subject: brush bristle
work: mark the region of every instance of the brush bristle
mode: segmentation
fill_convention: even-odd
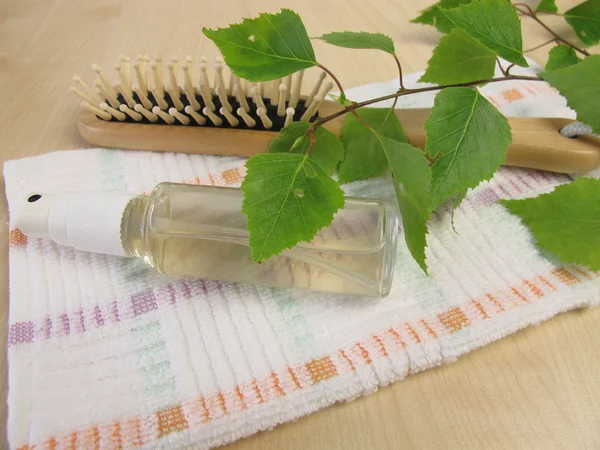
[[[134,62],[127,56],[121,54],[115,68],[115,77],[109,77],[97,63],[92,66],[98,77],[91,87],[82,81],[80,77],[73,77],[78,86],[69,90],[85,100],[87,111],[95,112],[99,119],[108,121],[165,125],[197,126],[278,131],[293,121],[313,121],[318,115],[319,102],[331,87],[327,83],[321,94],[317,96],[324,77],[320,77],[307,101],[299,98],[303,76],[303,71],[282,79],[260,83],[250,83],[230,73],[226,85],[223,60],[219,57],[215,62],[212,78],[205,58],[201,57],[199,66],[194,66],[192,58],[188,56],[183,64],[174,56],[170,62],[163,62],[161,55],[152,60],[148,56],[138,55]],[[112,84],[110,78],[118,81]]]

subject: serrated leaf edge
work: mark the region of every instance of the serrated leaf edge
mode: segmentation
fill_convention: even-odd
[[[417,264],[423,271],[428,276],[428,268],[426,254],[426,250],[428,246],[427,241],[427,237],[429,234],[429,228],[427,225],[427,223],[431,217],[432,212],[430,207],[426,209],[425,218],[425,236],[424,258],[422,263],[416,259],[409,247],[409,252]],[[382,140],[382,136],[373,129],[370,129],[373,133],[378,139],[387,159],[390,172],[392,176],[392,181],[397,198],[398,196],[398,186],[399,184],[396,180],[394,172],[390,160],[389,153],[386,148]],[[432,180],[431,171],[429,179],[431,187]],[[400,142],[401,144],[405,144],[412,145],[404,142]]]
[[[462,191],[475,188],[483,182],[488,181],[492,179],[497,170],[498,169],[494,169],[489,175],[484,175],[483,177],[476,185],[467,187],[462,189],[456,189],[449,195],[440,203],[436,205],[434,204],[433,187],[433,178],[432,181],[432,189],[431,191],[432,195],[431,212],[435,211],[435,209],[445,203],[449,199],[461,193]],[[476,99],[473,105],[473,111],[477,102],[481,98],[486,99],[477,89],[471,89],[477,94]],[[427,123],[432,115],[430,115],[427,120],[424,127],[426,130]],[[512,132],[509,139],[508,146],[512,141]],[[426,149],[426,153],[431,157],[435,157],[438,155],[432,156]],[[506,122],[508,122],[505,116],[501,113],[500,113]],[[489,106],[485,102],[484,105]],[[432,169],[435,164],[435,162],[432,166]],[[465,125],[465,130],[467,128]],[[507,160],[505,158],[504,162]],[[509,127],[510,130],[510,124]]]
[[[447,19],[460,29],[460,27],[445,13],[448,11],[458,9],[462,7],[466,7],[474,4],[476,2],[471,2],[471,3],[460,5],[454,8],[444,8],[440,5],[438,8]],[[521,58],[516,64],[523,67],[530,67],[526,60],[522,48],[520,54]],[[513,52],[516,50],[503,44],[495,41],[503,47]],[[483,45],[495,54],[497,53],[488,47],[482,42],[475,38],[481,45]],[[526,64],[524,66],[521,64],[522,62]],[[483,0],[479,0],[480,4]],[[519,21],[520,24],[520,18]]]
[[[351,47],[346,47],[336,44],[328,42],[324,39],[325,36],[339,34],[347,33],[357,35],[375,36],[376,35],[381,36],[390,40],[392,47],[391,51],[380,46],[376,45],[373,49],[383,51],[389,54],[395,55],[395,48],[393,40],[388,36],[382,33],[377,33],[361,31],[358,32],[345,30],[347,31],[333,32],[327,33],[323,35],[315,37],[311,37],[311,39],[321,40],[329,44],[345,48],[349,48]]]
[[[324,225],[324,226],[316,230],[310,237],[305,240],[299,241],[292,245],[281,249],[277,252],[273,253],[266,258],[262,258],[262,254],[264,249],[264,243],[259,257],[255,257],[254,249],[250,246],[252,259],[258,263],[266,260],[273,256],[278,256],[284,251],[292,248],[302,242],[309,243],[318,233],[321,229],[330,225]],[[294,182],[305,163],[314,164],[326,174],[326,173],[318,163],[309,157],[309,154],[305,154],[294,175],[293,180],[289,188],[283,203],[284,205],[293,189]],[[247,198],[244,190],[244,198],[242,202],[242,211],[248,218],[248,209]],[[332,212],[332,221],[337,212],[345,206],[345,199],[342,192],[342,203]],[[243,190],[245,178],[242,182],[241,186],[242,192]],[[278,212],[278,218],[283,208],[283,206]],[[270,234],[273,230],[274,224],[269,232]],[[248,160],[245,165],[247,167]],[[277,219],[274,222],[275,225]]]
[[[309,64],[310,66],[314,66],[318,64],[314,53],[314,49],[310,48],[310,53],[313,59],[312,60],[308,60],[296,57],[296,58],[285,57],[275,54],[271,54],[258,51],[252,47],[247,47],[232,43],[231,41],[225,40],[216,36],[211,36],[213,33],[227,30],[233,26],[240,26],[247,22],[255,21],[261,17],[268,17],[283,13],[289,13],[297,17],[300,21],[302,23],[300,16],[294,11],[288,8],[283,8],[277,13],[261,13],[257,16],[252,18],[243,18],[242,22],[230,24],[226,27],[219,27],[215,29],[204,27],[202,29],[203,34],[208,38],[213,41],[223,42],[229,45],[233,45],[255,53],[268,56],[274,58],[278,58],[283,60],[287,60]],[[275,27],[280,35],[279,30]],[[226,63],[227,61],[227,57],[225,57]],[[266,82],[270,80],[262,80]],[[306,51],[306,48],[303,43],[303,45]]]
[[[600,267],[596,268],[589,267],[588,263],[582,261],[577,258],[565,258],[555,253],[553,249],[549,248],[539,240],[532,228],[534,222],[539,223],[540,221],[526,219],[512,209],[511,205],[525,201],[536,200],[541,198],[550,197],[555,193],[557,189],[564,188],[570,186],[573,182],[556,186],[551,192],[548,192],[537,196],[519,199],[500,199],[498,202],[506,208],[510,214],[518,218],[522,224],[526,227],[534,239],[536,246],[556,256],[560,260],[566,263],[579,264],[586,266],[595,271],[600,269]],[[597,180],[596,178],[588,177],[580,177],[582,178],[588,178],[593,180]]]

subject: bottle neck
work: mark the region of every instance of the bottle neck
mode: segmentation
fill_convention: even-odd
[[[144,251],[147,234],[149,212],[151,201],[151,197],[146,195],[142,195],[136,197],[131,200],[124,212],[121,225],[121,239],[124,250],[130,256],[142,257],[145,256]]]

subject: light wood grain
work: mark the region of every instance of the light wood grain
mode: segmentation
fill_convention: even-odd
[[[600,448],[600,309],[564,314],[548,322],[469,354],[453,364],[412,376],[369,397],[332,408],[232,445],[230,449],[371,448],[427,449],[432,448],[517,448],[521,449]],[[86,147],[77,130],[78,100],[66,91],[75,73],[91,80],[93,61],[110,68],[120,53],[177,54],[199,57],[203,52],[214,55],[212,47],[202,48],[201,26],[220,26],[263,11],[274,11],[287,6],[299,11],[312,36],[345,29],[384,32],[394,39],[405,73],[423,69],[439,36],[432,28],[407,23],[430,2],[377,0],[289,1],[248,0],[210,1],[206,0],[172,1],[60,0],[0,0],[0,87],[3,94],[0,112],[0,145],[2,161],[56,150]],[[396,76],[395,62],[375,51],[354,52],[314,42],[318,57],[349,87],[375,81],[386,81]],[[8,304],[7,257],[0,259],[0,339],[5,345]],[[547,40],[547,34],[529,23],[525,33],[526,48]],[[6,202],[2,194],[0,246],[7,253]],[[547,20],[568,37],[574,36],[557,16]],[[2,396],[6,393],[6,361],[3,354],[0,367]],[[4,435],[6,409],[2,407],[0,423]],[[531,54],[541,62],[545,61],[544,50]],[[562,10],[576,1],[558,1]],[[308,82],[316,76],[313,71],[306,76]]]
[[[97,117],[95,112],[84,111],[78,119],[78,129],[87,142],[101,147],[144,150],[250,157],[258,153],[267,151],[269,144],[278,133],[269,131],[258,132],[247,129],[236,129],[171,125],[167,127],[140,123],[125,123],[103,120]],[[597,168],[600,164],[600,139],[590,136],[573,139],[561,136],[558,131],[574,120],[553,117],[541,118],[509,117],[508,121],[511,128],[512,141],[507,150],[507,164],[515,166],[566,173],[587,173]],[[412,108],[414,109],[397,109],[396,114],[400,120],[410,143],[425,150],[426,135],[424,125],[432,110]],[[344,117],[342,116],[324,124],[325,128],[340,136]],[[324,101],[320,109],[322,115],[326,116],[340,110],[340,105],[331,101]]]

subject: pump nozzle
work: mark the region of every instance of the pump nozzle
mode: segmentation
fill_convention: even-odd
[[[17,219],[17,226],[26,236],[40,238],[50,239],[61,245],[70,246],[79,250],[122,256],[127,256],[121,242],[121,220],[126,207],[129,202],[134,196],[129,194],[93,192],[54,194],[32,193],[25,198]]]

